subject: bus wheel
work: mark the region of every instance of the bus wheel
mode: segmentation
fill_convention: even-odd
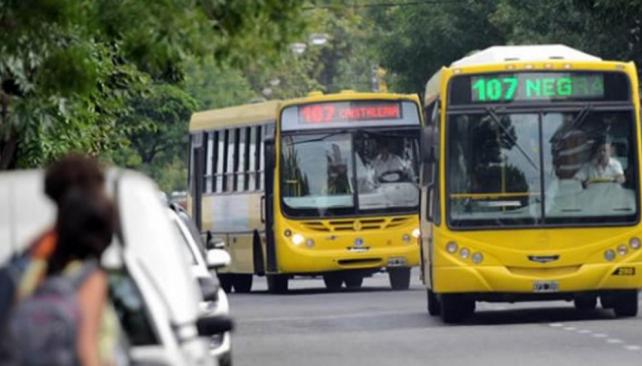
[[[595,309],[597,304],[597,298],[596,296],[588,295],[579,295],[575,297],[574,302],[575,306],[578,311],[590,311]]]
[[[439,300],[436,295],[432,290],[428,289],[427,290],[427,306],[429,315],[433,316],[437,316],[439,315],[441,310],[440,307]]]
[[[327,290],[332,291],[338,291],[342,288],[343,279],[341,275],[337,273],[331,273],[323,275],[323,279]]]
[[[217,274],[221,287],[224,291],[228,294],[232,292],[233,282],[233,275],[231,274],[226,273],[224,274]]]
[[[267,275],[267,280],[268,290],[270,293],[281,294],[287,293],[288,289],[288,277],[285,275]]]
[[[363,281],[363,277],[359,275],[355,274],[350,274],[345,277],[344,281],[348,289],[358,289],[362,287]]]
[[[239,293],[249,293],[251,290],[253,279],[253,274],[235,274],[233,277],[233,286],[235,291]]]
[[[441,300],[440,307],[442,320],[446,323],[458,323],[473,314],[475,309],[475,304],[474,300],[468,299],[460,295],[452,294],[441,295]]]
[[[391,288],[394,290],[408,290],[410,283],[410,267],[396,267],[394,268],[388,268],[388,271]]]
[[[638,311],[638,295],[637,291],[625,291],[614,296],[613,308],[617,317],[632,317],[637,315]]]

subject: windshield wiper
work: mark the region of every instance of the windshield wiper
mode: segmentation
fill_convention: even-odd
[[[593,109],[593,104],[586,104],[580,111],[570,124],[567,124],[553,134],[549,141],[551,143],[556,141],[562,136],[566,133],[575,129],[583,122]]]
[[[485,109],[487,113],[491,118],[491,119],[504,133],[507,137],[517,148],[527,160],[535,170],[539,172],[539,167],[526,151],[522,147],[517,140],[513,138],[508,130],[502,124],[499,118],[496,114],[494,108],[490,107],[486,107]]]

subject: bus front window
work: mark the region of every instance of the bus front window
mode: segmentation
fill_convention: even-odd
[[[356,171],[358,186],[358,197],[359,209],[364,210],[391,209],[389,208],[410,209],[417,207],[419,202],[419,191],[417,187],[417,135],[416,130],[407,131],[365,132],[361,131],[355,135],[355,149],[357,165]]]
[[[628,112],[599,112],[586,109],[572,112],[508,113],[499,115],[489,111],[482,113],[455,114],[450,117],[448,127],[447,168],[447,184],[449,203],[449,224],[453,227],[599,224],[603,223],[618,224],[633,222],[637,218],[635,145],[632,114]]]
[[[312,210],[322,213],[327,210],[354,208],[353,189],[350,178],[352,174],[352,147],[350,134],[344,133],[326,133],[324,134],[312,134],[284,136],[282,142],[281,175],[281,194],[285,205],[294,211],[299,210],[307,211]]]

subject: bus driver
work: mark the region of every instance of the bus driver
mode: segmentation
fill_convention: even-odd
[[[403,174],[405,177],[404,181],[406,180],[414,182],[415,178],[412,170],[404,160],[391,151],[390,141],[385,139],[381,139],[378,144],[379,148],[379,153],[373,161],[372,164],[374,171],[376,180],[385,180],[385,176],[388,174],[393,173]]]
[[[602,183],[609,182],[623,184],[625,180],[623,169],[619,161],[611,157],[611,144],[605,140],[597,142],[597,149],[593,155],[593,159],[586,164],[575,174],[574,179],[579,180],[584,188],[593,183]]]

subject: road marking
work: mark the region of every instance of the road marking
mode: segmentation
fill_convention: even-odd
[[[573,331],[577,329],[574,327],[570,327],[570,326],[568,327],[564,327],[563,329],[567,331]]]
[[[637,345],[627,345],[623,347],[626,349],[632,351],[636,351],[642,349],[642,347],[641,347]]]
[[[612,344],[619,344],[623,343],[623,341],[619,339],[614,338],[610,338],[606,340],[607,343]]]
[[[592,336],[596,338],[604,338],[608,337],[608,335],[604,333],[594,333]]]
[[[565,325],[562,323],[550,323],[549,326],[552,327],[562,327]]]
[[[588,334],[592,333],[592,331],[585,329],[580,329],[582,330],[578,330],[577,333],[580,334]]]
[[[398,315],[400,314],[400,311],[378,311],[380,312],[372,311],[374,312],[362,313],[336,314],[334,315],[305,316],[279,317],[254,318],[238,319],[240,323],[265,322],[309,321],[312,320],[330,320],[356,317],[363,318],[371,317],[375,316]]]

